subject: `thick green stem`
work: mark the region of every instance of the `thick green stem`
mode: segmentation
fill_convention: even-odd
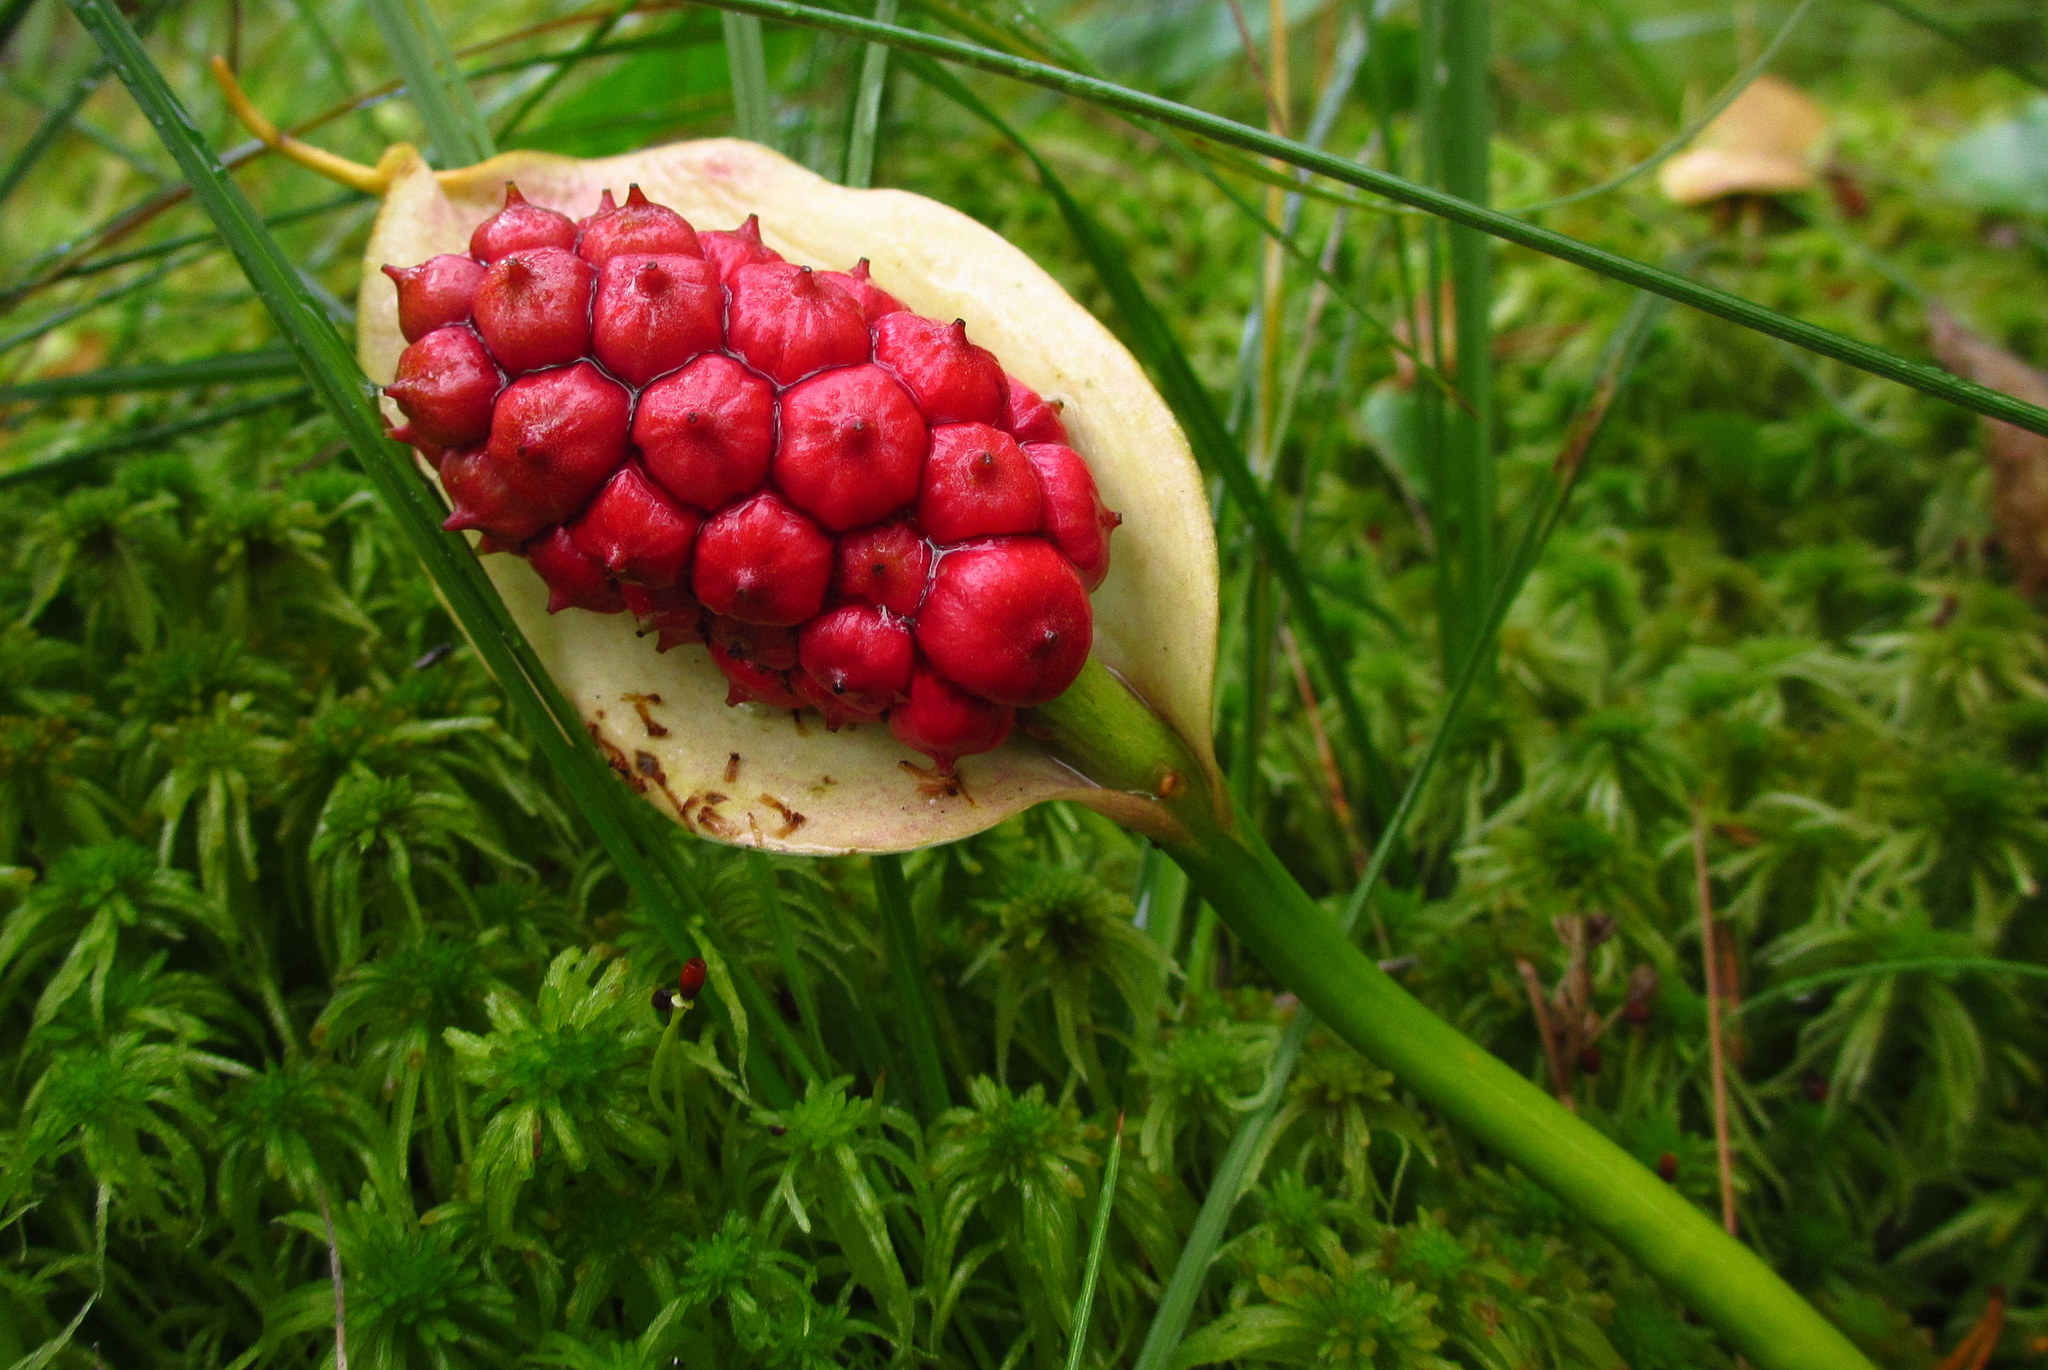
[[[1180,739],[1109,671],[1092,662],[1079,683],[1037,715],[1055,748],[1106,788],[1156,797],[1143,826],[1187,872],[1198,890],[1255,956],[1338,1036],[1388,1070],[1437,1112],[1545,1186],[1668,1286],[1762,1370],[1872,1370],[1868,1360],[1756,1255],[1608,1138],[1429,1010],[1360,951],[1233,811],[1218,806],[1218,791]]]

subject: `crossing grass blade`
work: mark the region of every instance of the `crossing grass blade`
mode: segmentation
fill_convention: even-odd
[[[153,363],[109,368],[0,387],[0,404],[98,397],[140,392],[198,388],[209,385],[271,379],[298,374],[299,365],[290,349],[270,348],[173,363]]]
[[[496,142],[475,104],[468,87],[427,0],[368,0],[369,10],[405,82],[406,91],[425,126],[438,164],[450,167],[480,162],[496,154]]]
[[[2038,88],[2048,91],[2048,73],[2014,56],[2008,49],[1980,40],[1967,31],[1907,0],[1874,0],[1880,5],[1937,35],[1976,58],[2010,73]]]
[[[620,0],[619,4],[596,23],[575,48],[563,54],[545,75],[501,121],[496,137],[501,143],[512,138],[536,108],[552,94],[581,61],[587,60],[603,41],[635,7],[636,0]]]
[[[721,15],[734,108],[735,130],[741,138],[772,147],[774,140],[774,118],[769,95],[762,24],[757,16],[727,12]]]
[[[302,386],[215,408],[180,420],[154,426],[56,454],[50,457],[0,472],[0,489],[34,480],[55,477],[69,477],[88,464],[103,457],[155,449],[177,439],[201,432],[273,408],[299,404],[310,397],[311,392]]]
[[[1154,120],[1222,144],[1267,157],[1513,243],[1931,395],[1969,411],[2048,436],[2048,410],[1962,379],[1949,372],[1761,305],[1734,294],[1427,186],[1231,119],[1102,79],[962,41],[842,14],[789,0],[706,0],[717,7],[891,45],[901,51],[974,68],[1065,94],[1128,117]]]
[[[630,795],[588,741],[577,714],[548,676],[461,536],[442,532],[439,501],[415,472],[402,448],[384,438],[372,388],[346,344],[308,292],[300,276],[203,139],[113,0],[71,0],[71,6],[157,131],[283,336],[317,398],[342,430],[348,445],[478,654],[495,676],[540,752],[677,959],[696,955],[699,941],[736,971],[733,977],[743,1003],[722,1005],[731,1015],[764,1028],[785,1059],[811,1079],[818,1072],[760,985],[722,951],[709,908],[654,811]],[[795,1097],[778,1064],[765,1053],[751,1052],[744,1061],[755,1085],[773,1108],[787,1106]]]
[[[1339,918],[1343,932],[1350,934],[1375,894],[1415,807],[1437,767],[1473,687],[1498,638],[1500,626],[1560,518],[1590,450],[1614,402],[1633,373],[1665,302],[1640,295],[1609,341],[1598,376],[1562,442],[1544,497],[1532,507],[1513,553],[1492,592],[1472,650],[1462,658],[1429,741],[1395,805],[1366,868]],[[1133,1370],[1165,1370],[1184,1337],[1215,1254],[1222,1244],[1232,1211],[1248,1185],[1252,1163],[1265,1153],[1268,1132],[1316,1019],[1304,1008],[1289,1024],[1271,1058],[1259,1105],[1239,1124],[1165,1286]]]
[[[1072,1313],[1069,1347],[1063,1370],[1082,1370],[1087,1341],[1116,1194],[1123,1142],[1125,1118],[1119,1113],[1113,1133],[1091,1228],[1081,1288]]]
[[[1281,581],[1344,722],[1346,739],[1364,771],[1360,808],[1369,823],[1379,820],[1393,800],[1393,778],[1372,739],[1362,706],[1344,668],[1341,646],[1320,609],[1317,596],[1262,483],[1250,468],[1243,449],[1175,339],[1170,326],[1131,271],[1126,255],[1025,138],[945,70],[920,60],[908,64],[917,75],[1009,138],[1030,162],[1113,302],[1125,326],[1126,339],[1147,367],[1187,431],[1193,451],[1206,470],[1221,478],[1232,501],[1243,513]]]
[[[885,44],[870,42],[862,50],[861,69],[849,127],[843,180],[849,187],[864,188],[871,184],[878,128],[885,85],[889,50]],[[894,23],[898,0],[877,0],[874,17],[878,23]]]
[[[26,142],[0,173],[0,206],[4,204],[72,122],[73,118],[106,79],[110,69],[106,62],[96,63],[77,79],[33,131]],[[142,13],[137,22],[138,31],[147,33],[167,4],[167,0],[158,0]],[[26,10],[25,2],[12,15],[8,22],[0,26],[0,45],[4,45],[8,32]]]
[[[919,938],[899,855],[876,853],[869,858],[885,939],[893,968],[891,978],[897,994],[897,1009],[910,1049],[912,1082],[922,1117],[928,1120],[941,1114],[950,1104],[925,965],[919,953]]]

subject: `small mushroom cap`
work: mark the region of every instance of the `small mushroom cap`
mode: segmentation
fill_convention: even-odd
[[[1783,79],[1767,74],[1758,77],[1700,132],[1689,148],[1660,166],[1657,182],[1666,197],[1679,205],[1696,206],[1737,194],[1768,195],[1806,190],[1814,184],[1821,150],[1828,131],[1828,117],[1818,103]]]
[[[876,280],[921,315],[966,321],[973,337],[1038,394],[1059,402],[1074,447],[1086,456],[1105,502],[1125,515],[1110,576],[1094,594],[1095,656],[1123,677],[1180,734],[1199,763],[1214,773],[1209,731],[1217,620],[1217,561],[1204,484],[1176,420],[1127,349],[1025,253],[963,213],[912,193],[839,187],[764,147],[724,138],[669,145],[593,162],[520,151],[438,177],[410,148],[386,156],[396,170],[366,250],[370,266],[358,304],[358,357],[372,380],[389,380],[402,347],[392,286],[375,268],[461,250],[474,226],[498,208],[508,179],[532,202],[578,216],[588,214],[605,186],[634,183],[699,227],[731,226],[758,212],[763,239],[791,262],[842,271],[868,257]],[[926,760],[874,725],[828,731],[822,719],[755,707],[725,708],[726,682],[701,648],[657,653],[655,637],[636,637],[631,615],[546,614],[546,589],[528,566],[508,556],[483,563],[512,613],[613,764],[651,802],[699,835],[799,854],[902,850],[965,837],[1045,799],[1074,799],[1131,816],[1133,799],[1092,786],[1019,729],[998,751],[961,760],[957,785],[932,780]]]

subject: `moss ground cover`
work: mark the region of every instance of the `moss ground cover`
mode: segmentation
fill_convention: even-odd
[[[1153,848],[1085,810],[1054,805],[907,859],[777,859],[662,835],[707,912],[687,930],[711,967],[693,1005],[673,1001],[684,949],[591,837],[571,786],[471,650],[141,117],[69,12],[0,3],[9,129],[0,179],[0,919],[0,1364],[467,1366],[1337,1364],[1394,1367],[1732,1366],[1732,1350],[1557,1201],[1318,1029]],[[1282,861],[1404,985],[1738,1232],[1886,1368],[2026,1365],[2046,1350],[2041,1056],[2048,653],[1977,421],[1933,400],[1523,251],[1439,237],[1423,218],[1097,109],[794,26],[668,6],[417,10],[379,0],[361,8],[144,5],[149,51],[220,151],[242,140],[202,67],[218,51],[283,123],[347,106],[309,137],[370,163],[389,141],[598,154],[741,129],[830,176],[918,189],[997,228],[1140,344],[1139,287],[1181,361],[1245,459],[1251,485],[1217,489],[1224,590],[1216,737],[1234,792]],[[894,21],[1107,77],[1517,210],[1552,228],[1918,359],[1937,307],[2024,359],[2043,357],[2036,16],[1971,11],[1963,47],[1891,9],[1501,8],[1432,4],[1294,7],[1283,44],[1264,6],[893,6]],[[1791,19],[1769,65],[1823,102],[1834,134],[1814,190],[1700,213],[1667,205],[1649,173],[1571,201],[1653,156]],[[237,173],[323,306],[345,326],[370,205],[267,157]],[[1577,483],[1489,644],[1486,594],[1563,470]],[[1420,772],[1418,799],[1369,900],[1353,898],[1402,788]],[[1440,747],[1437,726],[1472,644],[1486,660]],[[1446,166],[1443,142],[1479,129],[1491,158]]]

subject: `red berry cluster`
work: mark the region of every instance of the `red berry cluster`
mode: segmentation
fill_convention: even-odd
[[[550,587],[550,611],[631,612],[662,649],[703,642],[730,684],[728,702],[817,709],[830,727],[885,718],[897,738],[941,763],[1001,745],[1017,708],[1044,703],[1064,691],[1085,664],[1093,633],[1088,593],[1107,575],[1110,532],[1118,525],[1053,408],[967,339],[965,325],[918,317],[870,280],[865,261],[848,274],[793,265],[763,244],[754,218],[735,230],[701,232],[635,188],[579,223],[508,190],[504,207],[475,230],[469,252],[394,269],[404,350],[388,393],[408,419],[394,434],[433,460],[454,509],[446,527],[481,531],[486,550],[522,554]]]

